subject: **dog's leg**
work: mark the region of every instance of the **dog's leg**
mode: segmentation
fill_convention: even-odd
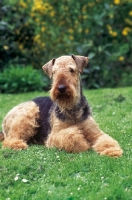
[[[71,127],[63,129],[62,130],[58,132],[54,132],[52,131],[47,140],[46,145],[48,147],[55,147],[59,149],[64,150],[67,152],[71,152],[75,153],[85,151],[89,149],[90,147],[90,145],[86,140],[81,132],[81,131],[78,130],[77,127],[71,126]]]
[[[108,135],[104,133],[104,132],[100,130],[97,124],[92,117],[88,117],[88,119],[84,121],[81,125],[82,126],[81,128],[83,131],[85,138],[90,142],[93,149],[98,153],[102,155],[106,155],[110,156],[115,157],[121,156],[123,152],[118,143],[118,142]]]
[[[27,143],[30,138],[35,134],[35,131],[38,125],[37,124],[37,120],[39,116],[39,109],[34,102],[30,101],[31,102],[22,103],[15,107],[8,113],[3,121],[3,124],[2,124],[4,136],[3,147],[6,147],[14,149],[23,149],[28,147]]]

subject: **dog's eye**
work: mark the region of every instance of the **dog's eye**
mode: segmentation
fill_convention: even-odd
[[[75,71],[73,70],[75,69],[71,68],[68,70],[72,73]]]

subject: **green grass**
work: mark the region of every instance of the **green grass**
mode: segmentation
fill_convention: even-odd
[[[6,149],[0,149],[0,200],[58,200],[132,200],[132,87],[130,88],[108,89],[104,89],[85,91],[84,92],[92,108],[94,117],[100,126],[100,128],[113,137],[118,140],[124,151],[123,157],[117,158],[111,158],[104,156],[100,156],[95,152],[91,150],[87,152],[76,154],[70,154],[54,149],[48,149],[43,146],[32,145],[27,150],[17,151]],[[1,123],[5,114],[14,106],[19,103],[45,94],[36,92],[32,93],[15,95],[0,95],[0,121]],[[27,183],[23,181],[27,179]]]

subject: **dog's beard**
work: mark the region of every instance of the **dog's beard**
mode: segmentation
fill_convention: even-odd
[[[57,104],[60,108],[60,109],[64,110],[65,109],[70,109],[76,104],[78,97],[76,93],[76,91],[72,90],[68,90],[64,93],[60,94],[58,90],[52,90],[50,91],[51,97],[51,98],[56,104],[57,102]]]
[[[62,95],[59,94],[56,100],[56,102],[59,106],[60,108],[65,109],[71,109],[73,107],[74,103],[74,98],[72,96],[64,94],[65,95],[60,94]]]

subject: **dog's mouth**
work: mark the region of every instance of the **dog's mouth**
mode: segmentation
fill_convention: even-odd
[[[50,94],[51,94],[53,100],[66,100],[71,99],[73,95],[72,92],[71,88],[70,88],[67,86],[63,84],[60,84],[58,85],[54,88],[50,90]]]
[[[66,84],[62,83],[64,84],[60,83],[62,84],[58,84],[50,90],[50,95],[52,100],[58,104],[58,106],[64,109],[66,108],[67,109],[72,107],[77,100],[77,93],[75,89],[74,90],[74,86],[70,85],[70,86]]]
[[[54,99],[55,101],[61,109],[69,109],[73,107],[74,103],[74,99],[72,95],[70,94],[64,93],[66,94],[58,94],[56,97],[56,99]]]
[[[61,92],[58,90],[51,90],[50,92],[52,100],[58,104],[60,106],[58,107],[64,108],[68,108],[73,106],[74,99],[74,95],[73,95],[71,90],[68,90],[68,88],[64,91],[66,92],[62,92],[61,90]]]
[[[70,93],[66,93],[62,94],[58,93],[56,97],[56,100],[67,101],[72,99],[72,95]]]
[[[73,95],[70,93],[72,92],[67,90],[69,89],[65,90],[63,93],[62,91],[60,92],[59,90],[57,91],[55,97],[56,95],[56,100],[59,101],[67,101],[72,99]]]

